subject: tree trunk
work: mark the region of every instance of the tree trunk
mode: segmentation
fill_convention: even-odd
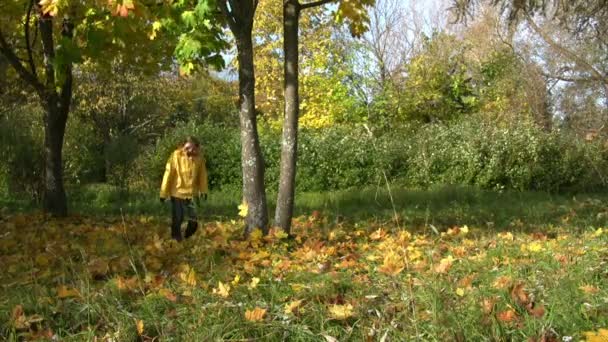
[[[58,96],[50,95],[46,102],[46,112],[44,116],[44,130],[45,134],[44,139],[45,165],[45,189],[43,207],[45,211],[55,216],[67,216],[67,201],[63,183],[62,170],[62,150],[65,130],[67,119],[67,110],[61,106]]]
[[[46,110],[44,117],[44,128],[45,132],[44,141],[45,165],[45,190],[43,202],[43,210],[55,216],[67,216],[67,201],[63,181],[62,148],[72,94],[72,69],[70,61],[62,66],[60,70],[56,70],[55,60],[55,48],[53,42],[53,21],[51,17],[40,17],[39,24],[46,77],[45,89],[39,92],[43,106]],[[67,17],[63,23],[62,36],[72,39],[73,26]],[[56,89],[56,82],[55,75],[56,71],[60,72],[62,82],[59,93]]]
[[[284,4],[283,12],[284,20],[284,53],[285,57],[284,68],[284,92],[285,104],[281,151],[280,174],[279,186],[275,217],[275,224],[289,234],[294,208],[296,165],[297,159],[299,104],[298,73],[298,34],[300,6],[297,0],[287,0]]]
[[[236,37],[238,53],[239,91],[242,156],[243,188],[244,198],[248,206],[248,212],[244,235],[248,236],[253,230],[259,228],[266,234],[268,230],[268,213],[264,183],[264,162],[260,146],[257,127],[255,108],[255,86],[252,39],[251,34],[251,27],[243,28]]]

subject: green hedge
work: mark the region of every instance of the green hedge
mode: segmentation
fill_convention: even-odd
[[[435,184],[475,185],[484,188],[552,191],[597,189],[605,187],[603,171],[608,165],[608,154],[601,143],[590,143],[562,132],[546,132],[529,123],[520,123],[507,128],[499,128],[479,120],[472,119],[447,125],[437,124],[403,128],[372,138],[365,128],[339,126],[316,130],[301,130],[299,137],[299,157],[296,183],[298,191],[321,191],[350,188],[377,184],[385,174],[390,181],[406,186],[426,187]],[[241,185],[240,140],[238,129],[233,127],[187,124],[169,132],[137,159],[133,180],[148,187],[158,187],[167,157],[183,137],[193,134],[201,139],[207,160],[211,189],[239,189]],[[280,148],[280,132],[262,128],[260,135],[266,169],[266,186],[271,191],[275,191],[278,185]]]

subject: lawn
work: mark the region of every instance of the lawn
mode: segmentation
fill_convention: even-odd
[[[248,341],[387,341],[424,340],[605,341],[608,337],[608,208],[605,194],[552,195],[541,193],[494,192],[451,187],[432,190],[396,190],[391,193],[369,189],[321,194],[304,194],[298,197],[298,217],[294,219],[293,238],[273,229],[268,237],[255,234],[243,241],[235,195],[215,193],[205,205],[201,230],[181,244],[168,239],[168,209],[142,195],[136,200],[108,201],[106,207],[94,207],[95,198],[71,205],[78,214],[60,220],[50,219],[30,209],[16,214],[13,206],[3,209],[0,221],[0,337],[7,340],[116,341],[194,341],[217,340]]]

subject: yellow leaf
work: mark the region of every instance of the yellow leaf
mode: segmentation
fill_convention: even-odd
[[[586,332],[582,333],[585,335],[587,341],[590,342],[608,342],[608,329],[600,329],[596,332]]]
[[[257,286],[260,281],[260,279],[256,277],[253,277],[250,282],[248,286],[249,289],[253,289],[257,287]]]
[[[232,283],[233,286],[237,286],[239,283],[240,279],[240,275],[238,274],[236,274],[234,278],[231,283]]]
[[[462,288],[457,288],[456,290],[456,294],[461,297],[464,296],[465,292],[466,291]]]
[[[57,297],[63,299],[63,298],[76,297],[80,297],[80,293],[76,289],[72,288],[70,288],[64,285],[60,285],[57,289]]]
[[[48,15],[52,17],[56,16],[58,12],[58,6],[57,4],[58,0],[41,0],[39,3],[40,6],[44,15]]]
[[[219,282],[218,283],[218,287],[213,289],[213,294],[219,295],[221,297],[226,298],[229,296],[230,290],[231,289],[229,285],[225,284],[224,285],[221,281]]]
[[[252,310],[246,310],[245,315],[246,320],[248,321],[255,322],[262,321],[265,316],[266,312],[266,309],[262,309],[262,308],[257,307]]]
[[[144,331],[144,324],[143,320],[137,320],[136,323],[136,327],[138,335],[142,335]]]
[[[440,273],[447,273],[451,267],[453,263],[454,259],[452,256],[448,256],[448,257],[441,259],[439,264],[434,268],[435,272]]]
[[[197,283],[195,270],[192,268],[187,264],[183,265],[182,266],[182,272],[179,273],[179,278],[186,284],[190,286],[196,286]]]
[[[594,234],[594,237],[598,237],[603,234],[603,228],[599,228],[594,232],[593,236]]]
[[[405,264],[403,258],[393,252],[389,252],[385,257],[382,266],[378,270],[383,273],[390,275],[396,275],[400,273],[405,268]]]
[[[332,319],[340,320],[344,320],[353,316],[353,307],[351,304],[341,305],[334,304],[329,306],[329,314]]]
[[[289,303],[285,304],[284,313],[287,315],[291,314],[298,308],[299,308],[303,301],[304,300],[296,300]]]
[[[239,211],[238,215],[242,217],[246,217],[248,214],[248,204],[245,202],[244,202],[238,206]]]
[[[170,290],[166,288],[162,288],[157,292],[161,295],[167,299],[172,302],[176,302],[177,300],[177,298],[175,294]]]

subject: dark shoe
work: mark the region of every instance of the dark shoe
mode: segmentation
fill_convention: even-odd
[[[185,232],[185,238],[188,238],[195,234],[195,231],[196,233],[198,227],[198,223],[193,221],[189,221]]]
[[[177,241],[182,241],[183,239],[181,233],[181,227],[172,226],[171,229],[171,238]]]

